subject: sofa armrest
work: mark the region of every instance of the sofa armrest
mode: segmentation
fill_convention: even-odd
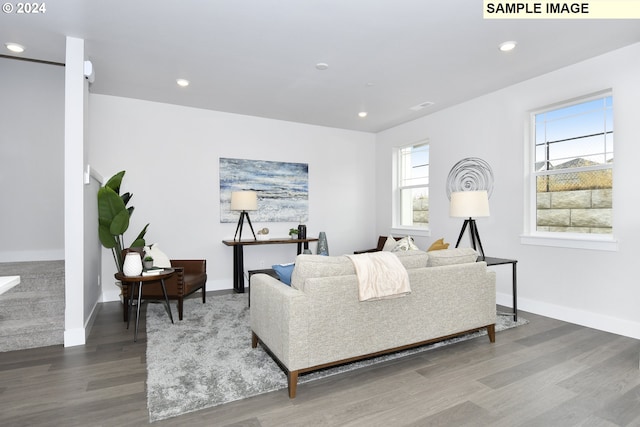
[[[288,286],[268,275],[259,273],[252,276],[251,285],[250,323],[252,332],[256,334],[264,344],[283,365],[292,371],[305,366],[311,346],[308,339],[309,319],[309,297],[303,292]]]

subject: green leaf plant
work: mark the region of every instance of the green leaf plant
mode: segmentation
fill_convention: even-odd
[[[127,230],[129,226],[130,218],[134,210],[134,206],[126,207],[132,197],[131,193],[127,193],[120,195],[120,186],[126,171],[121,171],[108,180],[104,186],[99,189],[97,196],[98,204],[99,226],[99,237],[102,245],[107,249],[111,249],[118,271],[122,273],[124,260],[122,252],[125,248],[124,243],[124,234]],[[129,247],[145,247],[145,242],[144,238],[149,224],[147,224],[133,241]]]

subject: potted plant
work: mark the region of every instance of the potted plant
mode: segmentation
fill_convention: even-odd
[[[132,196],[130,192],[120,195],[120,187],[125,171],[121,171],[108,180],[106,184],[100,188],[97,195],[99,222],[99,237],[102,245],[106,248],[111,250],[118,272],[123,272],[123,268],[124,258],[122,253],[125,248],[124,241],[124,233],[128,230],[130,218],[134,210],[134,206],[126,207]],[[128,247],[145,247],[145,242],[144,238],[149,224],[147,224]]]
[[[292,239],[296,239],[298,236],[298,229],[296,228],[292,228],[289,230],[289,234]]]
[[[153,258],[150,256],[145,256],[143,260],[143,268],[147,270],[152,268],[153,266]]]

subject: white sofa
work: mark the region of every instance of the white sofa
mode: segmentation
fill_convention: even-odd
[[[292,275],[291,287],[266,274],[257,274],[252,276],[250,312],[253,348],[260,342],[287,372],[290,399],[295,397],[298,375],[329,366],[437,341],[476,330],[486,328],[491,342],[495,341],[496,306],[495,297],[495,273],[487,269],[485,262],[475,262],[477,255],[472,249],[456,249],[432,252],[412,251],[396,253],[409,274],[411,291],[409,295],[398,298],[359,302],[357,279],[352,261],[347,256],[331,257],[312,255],[298,255]]]

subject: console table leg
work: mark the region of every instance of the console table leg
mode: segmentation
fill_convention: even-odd
[[[513,262],[512,265],[512,285],[513,303],[514,321],[518,322],[517,321],[518,314],[517,313],[517,262]]]
[[[234,291],[238,293],[244,293],[244,279],[243,272],[244,268],[243,257],[243,247],[240,243],[239,245],[234,246],[234,267],[233,265],[234,273]]]

